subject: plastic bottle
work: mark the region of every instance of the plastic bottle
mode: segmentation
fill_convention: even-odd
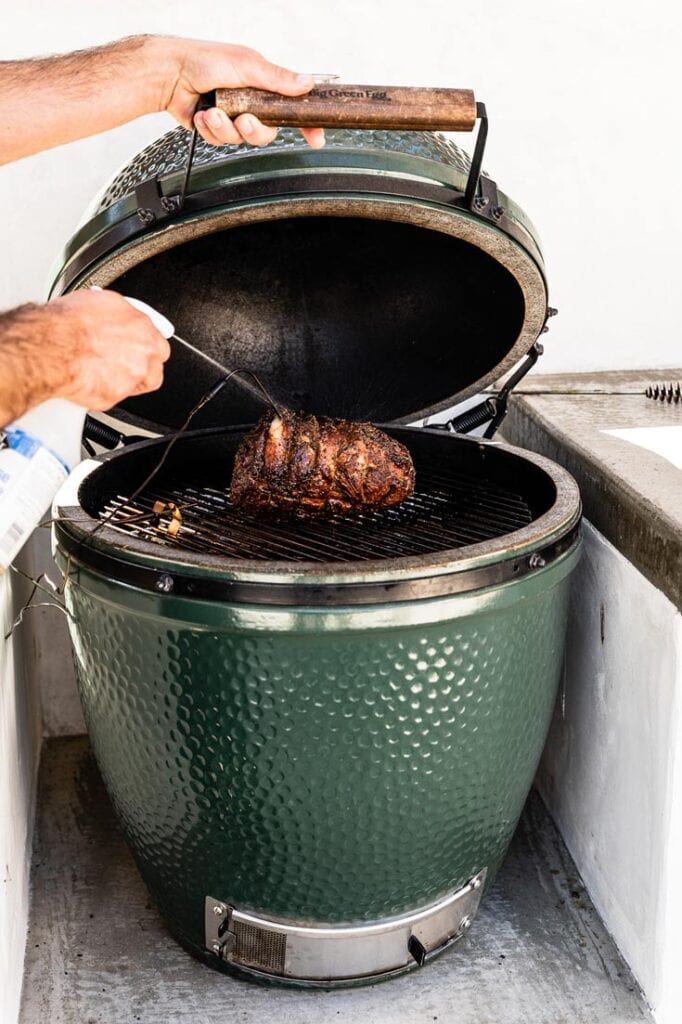
[[[53,498],[70,473],[81,462],[81,439],[87,409],[65,399],[51,399],[33,408],[3,430],[6,447],[0,448],[0,575],[10,565],[49,507]],[[174,334],[174,327],[166,318],[145,303],[126,297],[128,302],[147,315],[164,337],[169,338]]]

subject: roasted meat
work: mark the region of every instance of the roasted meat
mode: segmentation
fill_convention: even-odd
[[[281,413],[269,411],[243,439],[237,451],[231,485],[231,500],[236,507],[251,511],[272,511],[303,515],[328,515],[366,509],[386,507],[400,503],[413,493],[415,473],[410,453],[404,446],[373,425],[299,414],[286,410]]]

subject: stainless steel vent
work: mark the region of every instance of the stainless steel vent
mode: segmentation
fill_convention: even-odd
[[[484,868],[464,886],[437,903],[415,912],[372,924],[324,926],[264,918],[241,911],[222,901],[207,896],[205,903],[205,947],[224,961],[252,974],[306,982],[311,985],[327,986],[356,979],[379,978],[420,966],[463,936],[471,925],[479,906],[486,873]]]
[[[235,921],[233,926],[234,940],[232,955],[234,960],[246,966],[276,974],[283,974],[285,969],[285,957],[287,941],[286,935],[282,933],[264,929],[239,921]]]

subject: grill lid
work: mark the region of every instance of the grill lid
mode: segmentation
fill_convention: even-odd
[[[149,217],[145,205],[159,180],[164,195],[176,193],[186,158],[188,134],[179,128],[144,150],[112,181],[101,202],[67,248],[52,294],[91,284],[105,285],[150,303],[174,321],[178,333],[224,365],[256,370],[278,401],[305,412],[387,422],[408,422],[447,408],[499,378],[530,350],[544,324],[548,310],[542,260],[534,227],[512,200],[497,191],[501,212],[496,221],[463,208],[469,157],[444,138],[431,133],[331,130],[326,149],[312,152],[292,129],[282,129],[275,143],[258,151],[244,146],[213,148],[199,142],[186,203],[180,215]],[[178,347],[169,361],[163,390],[126,401],[116,412],[123,418],[153,430],[175,428],[216,378],[214,370]],[[263,407],[230,384],[195,420],[196,427],[253,422]]]

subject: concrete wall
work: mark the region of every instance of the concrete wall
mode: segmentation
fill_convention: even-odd
[[[71,644],[65,617],[58,611],[51,609],[41,609],[34,612],[24,628],[31,635],[34,675],[40,691],[42,709],[43,731],[46,736],[80,735],[86,731],[76,686]],[[36,532],[27,547],[31,559],[37,573],[47,572],[53,580],[61,582],[61,576],[52,559],[49,530],[43,529]]]
[[[4,1024],[13,1024],[18,1014],[27,923],[30,852],[36,777],[41,737],[40,709],[32,660],[30,631],[19,631],[10,642],[2,639],[10,628],[17,611],[27,596],[27,589],[23,582],[0,575],[0,1021]]]
[[[682,758],[681,705],[682,679],[682,614],[594,529],[586,523],[584,556],[574,576],[564,679],[539,777],[540,788],[600,913],[638,979],[661,1024],[678,1024],[682,1002],[682,981],[678,967],[682,945],[679,929],[681,887],[679,866],[682,861]]]

